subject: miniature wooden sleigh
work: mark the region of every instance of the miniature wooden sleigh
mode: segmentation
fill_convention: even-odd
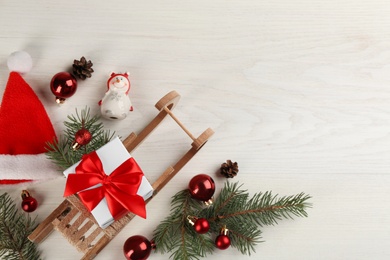
[[[105,229],[100,228],[92,215],[83,205],[76,195],[72,195],[64,200],[32,233],[28,238],[33,242],[39,243],[45,239],[54,229],[60,232],[75,247],[80,251],[84,253],[83,259],[93,259],[122,229],[136,215],[129,213],[109,226]],[[138,135],[133,132],[122,142],[129,153],[136,149],[142,142],[163,120],[167,115],[171,116],[174,120],[189,136],[192,140],[191,148],[180,158],[174,166],[169,166],[162,174],[152,185],[154,192],[152,197],[146,201],[146,203],[152,199],[191,159],[202,147],[214,133],[212,129],[208,128],[197,138],[192,135],[175,116],[171,111],[178,103],[180,96],[176,91],[171,91],[158,101],[155,106],[160,112]]]

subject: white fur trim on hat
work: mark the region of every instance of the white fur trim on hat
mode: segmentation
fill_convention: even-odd
[[[40,181],[63,177],[63,176],[56,166],[51,161],[47,159],[45,154],[41,154],[31,155],[20,154],[22,155],[0,155],[0,180],[27,180]]]

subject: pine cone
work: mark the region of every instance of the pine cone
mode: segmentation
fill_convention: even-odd
[[[227,178],[232,178],[236,176],[238,172],[239,171],[237,162],[235,162],[233,163],[230,159],[229,161],[228,159],[226,163],[222,163],[221,166],[220,170],[220,174],[226,177]]]
[[[90,60],[88,61],[86,60],[84,56],[82,57],[81,57],[80,61],[76,60],[74,60],[73,68],[73,72],[75,76],[79,77],[79,78],[84,80],[84,79],[92,77],[91,76],[91,75],[94,71],[92,68],[93,64]]]

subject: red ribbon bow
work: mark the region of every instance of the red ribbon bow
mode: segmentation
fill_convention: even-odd
[[[106,198],[108,207],[115,220],[125,209],[142,217],[146,218],[145,200],[137,194],[138,189],[142,181],[143,173],[140,168],[132,157],[124,162],[109,175],[104,172],[102,163],[96,152],[91,153],[83,156],[82,160],[76,168],[76,173],[68,175],[64,195],[66,197],[78,193],[79,197],[86,207],[91,211],[97,206],[104,197]],[[95,188],[90,188],[98,183],[102,185]]]

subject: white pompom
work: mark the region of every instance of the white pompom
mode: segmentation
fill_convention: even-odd
[[[33,63],[30,54],[24,51],[18,51],[11,53],[7,61],[7,65],[10,71],[13,71],[21,73],[28,73],[32,68]]]

